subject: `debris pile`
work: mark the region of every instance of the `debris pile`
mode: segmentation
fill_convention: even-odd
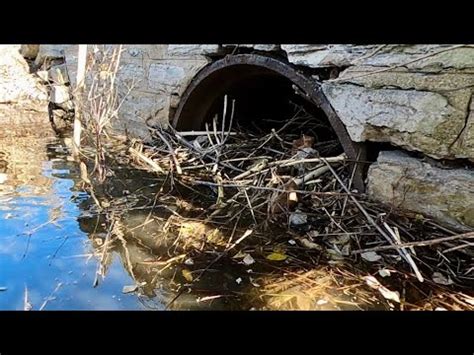
[[[401,211],[374,202],[352,187],[356,163],[368,163],[350,161],[345,155],[328,122],[308,113],[301,107],[296,107],[293,117],[283,121],[263,120],[244,125],[233,121],[234,102],[229,113],[224,109],[223,119],[214,118],[202,132],[179,132],[171,127],[153,129],[157,141],[148,146],[132,141],[128,151],[134,165],[164,176],[173,188],[187,188],[202,197],[193,203],[201,209],[192,216],[206,225],[231,232],[226,244],[222,237],[214,247],[222,249],[217,259],[228,256],[248,266],[254,263],[273,271],[274,276],[260,281],[257,275],[241,277],[239,283],[261,287],[272,294],[294,288],[295,279],[305,280],[297,291],[311,297],[311,305],[318,305],[318,297],[313,295],[321,285],[318,279],[322,267],[326,276],[332,275],[333,279],[325,289],[337,287],[339,276],[353,281],[347,290],[359,290],[351,296],[357,297],[372,291],[377,297],[363,296],[365,305],[385,302],[386,309],[474,309],[472,294],[474,271],[473,232],[458,234],[422,216]],[[170,218],[170,223],[177,227],[186,220],[176,212]],[[194,246],[201,256],[205,245]],[[186,282],[192,280],[187,270],[183,276]],[[458,296],[452,296],[449,290],[458,290]],[[188,251],[186,260],[195,255]],[[427,301],[420,306],[419,299]],[[330,301],[319,300],[321,305]],[[186,269],[193,268],[188,262]],[[185,242],[190,238],[180,238]]]

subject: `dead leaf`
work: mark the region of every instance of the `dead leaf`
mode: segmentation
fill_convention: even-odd
[[[371,262],[375,262],[381,260],[382,258],[380,255],[374,252],[370,251],[371,252],[366,252],[361,254],[361,257],[365,260]]]
[[[305,238],[302,238],[298,239],[301,245],[309,249],[318,250],[322,250],[322,248],[320,245],[313,242]]]
[[[193,277],[190,271],[186,269],[183,269],[182,272],[183,277],[189,282],[192,282],[193,281]]]
[[[385,299],[394,301],[395,302],[400,303],[400,296],[398,291],[392,291],[388,289],[379,282],[375,277],[371,276],[367,276],[363,278],[365,279],[368,286],[379,291]]]
[[[385,299],[394,301],[395,302],[400,303],[400,296],[398,291],[391,291],[383,286],[378,289]]]
[[[363,278],[365,279],[368,286],[375,289],[381,285],[377,279],[375,277],[371,276],[367,276]]]
[[[266,259],[273,261],[282,261],[287,259],[287,255],[280,253],[276,252],[270,253],[272,254],[267,255]]]
[[[315,230],[310,230],[312,231],[307,232],[307,236],[312,239],[319,237],[320,233],[319,232]]]
[[[454,283],[449,277],[450,276],[446,277],[444,275],[439,272],[435,272],[432,276],[432,279],[435,283],[443,285],[450,285]]]
[[[128,286],[124,286],[122,290],[122,293],[127,294],[127,293],[131,293],[135,292],[138,288],[138,285],[126,285]]]
[[[247,255],[249,254],[242,252],[244,251],[240,251],[232,257],[235,259],[239,259],[243,258]]]
[[[255,261],[251,255],[249,254],[247,254],[243,259],[243,263],[246,265],[250,265],[254,263],[255,263]]]

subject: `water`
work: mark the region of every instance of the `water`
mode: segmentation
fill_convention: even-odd
[[[159,235],[164,223],[176,207],[164,197],[156,204],[154,198],[158,187],[163,183],[153,175],[123,167],[116,167],[114,177],[102,192],[96,192],[99,199],[113,205],[113,217],[100,213],[90,195],[84,191],[77,165],[70,157],[69,150],[61,139],[54,138],[26,137],[0,140],[0,289],[0,310],[25,310],[25,297],[34,310],[162,310],[174,299],[184,281],[182,271],[186,266],[171,265],[167,269],[149,262],[157,259],[166,260],[173,256],[167,254],[170,244],[164,236]],[[240,266],[222,261],[206,272],[190,293],[182,293],[173,304],[173,309],[249,309],[250,305],[239,298],[247,286],[237,284],[235,280],[246,271]],[[101,260],[102,250],[109,229],[113,225],[115,234],[120,234],[123,238],[112,243],[105,259]],[[208,258],[199,264],[198,259],[191,269],[203,270],[208,264]],[[191,222],[193,234],[206,226],[198,222]],[[124,287],[140,285],[136,292],[123,293]],[[97,276],[102,264],[105,277]],[[170,237],[172,241],[177,236],[171,233]],[[161,240],[167,247],[156,242]]]
[[[1,172],[0,198],[0,286],[7,289],[0,293],[0,310],[20,310],[24,308],[25,290],[34,309],[54,310],[59,309],[101,309],[108,310],[131,309],[143,309],[144,305],[136,295],[122,294],[122,286],[135,283],[120,262],[120,258],[114,255],[105,280],[96,287],[92,287],[97,268],[97,260],[87,256],[95,252],[87,235],[80,227],[78,220],[81,215],[80,202],[88,200],[89,196],[75,188],[76,171],[75,164],[67,160],[64,147],[59,140],[53,139],[34,140],[25,138],[10,146],[6,141],[0,146],[3,168]]]

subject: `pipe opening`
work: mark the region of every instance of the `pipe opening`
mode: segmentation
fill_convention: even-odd
[[[273,128],[277,132],[284,129],[286,139],[295,140],[300,138],[304,135],[314,138],[314,146],[321,155],[341,154],[343,150],[336,134],[323,111],[296,93],[290,80],[282,76],[273,74],[264,73],[242,80],[237,80],[230,86],[226,92],[216,97],[204,117],[202,130],[208,122],[208,127],[212,127],[212,121],[216,116],[217,129],[222,131],[222,123],[225,122],[224,130],[229,130],[231,113],[233,109],[233,127],[240,132],[245,131],[251,134],[269,134]],[[227,96],[226,120],[223,119],[225,96]],[[323,151],[318,151],[318,147]]]
[[[365,160],[365,147],[352,142],[344,126],[320,90],[316,81],[299,72],[290,65],[272,58],[256,55],[238,55],[227,57],[211,64],[198,73],[186,90],[181,99],[176,111],[173,124],[178,131],[203,130],[207,124],[210,130],[215,116],[218,130],[222,131],[223,116],[225,97],[227,97],[227,107],[225,125],[225,130],[229,129],[232,104],[234,102],[233,128],[246,131],[252,134],[269,134],[273,128],[277,132],[285,126],[285,140],[291,145],[292,141],[309,136],[314,140],[312,146],[321,156],[333,156],[345,152],[350,161]],[[363,176],[365,168],[359,164],[354,179],[354,184],[360,192],[364,190]]]

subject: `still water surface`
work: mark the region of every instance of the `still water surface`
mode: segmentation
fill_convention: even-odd
[[[95,252],[87,233],[82,230],[78,221],[85,212],[79,208],[80,203],[89,199],[88,195],[75,187],[78,176],[75,164],[67,160],[67,149],[58,139],[23,139],[4,141],[0,146],[0,286],[6,289],[0,293],[0,310],[23,310],[26,290],[28,299],[34,310],[42,308],[47,310],[68,309],[82,310],[87,309],[114,310],[147,308],[141,299],[134,294],[122,294],[123,285],[133,285],[134,281],[126,271],[117,255],[113,255],[106,277],[96,288],[92,286],[95,278],[98,260],[90,255]]]

